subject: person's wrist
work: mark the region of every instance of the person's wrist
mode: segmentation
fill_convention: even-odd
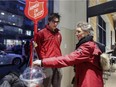
[[[38,60],[38,63],[41,68],[42,65],[42,61],[40,60]]]
[[[33,64],[41,67],[42,63],[41,65],[42,61],[38,59],[39,60],[34,61]]]
[[[40,60],[40,67],[42,67],[42,60]]]

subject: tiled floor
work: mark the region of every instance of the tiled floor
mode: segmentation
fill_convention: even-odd
[[[114,73],[113,71],[109,77],[108,75],[108,80],[105,81],[105,86],[103,87],[116,87],[116,70]]]

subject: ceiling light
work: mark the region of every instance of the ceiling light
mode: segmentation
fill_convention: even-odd
[[[1,15],[5,15],[5,13],[3,12],[1,12]]]
[[[15,15],[12,15],[12,17],[15,17]]]
[[[16,25],[14,22],[13,25]]]

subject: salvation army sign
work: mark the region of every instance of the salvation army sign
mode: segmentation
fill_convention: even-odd
[[[26,0],[26,6],[24,11],[26,16],[30,19],[34,21],[34,22],[38,22],[36,21],[40,20],[46,16],[48,12],[47,7],[47,0]]]
[[[26,16],[30,19],[34,21],[34,38],[33,39],[34,41],[33,40],[31,44],[33,45],[30,47],[30,66],[32,67],[33,56],[34,58],[33,54],[34,56],[34,52],[35,46],[33,42],[36,41],[35,40],[36,36],[35,36],[38,30],[37,27],[38,29],[38,21],[45,17],[46,16],[48,12],[47,7],[47,0],[26,0],[26,4],[24,12]]]

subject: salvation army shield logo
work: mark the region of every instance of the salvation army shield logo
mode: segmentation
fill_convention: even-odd
[[[44,13],[44,9],[43,4],[45,3],[41,2],[35,1],[37,2],[30,2],[29,4],[29,8],[28,12],[29,16],[35,18],[36,19],[41,17]]]
[[[47,9],[47,5],[46,7],[47,0],[26,0],[25,14],[28,18],[34,21],[37,21],[45,17],[48,12]]]

